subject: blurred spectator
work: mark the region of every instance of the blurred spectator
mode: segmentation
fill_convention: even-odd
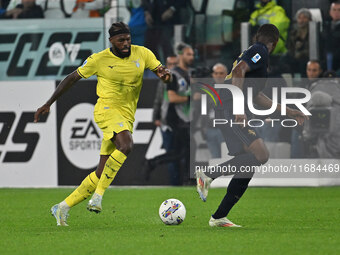
[[[276,4],[275,0],[261,0],[261,2],[255,6],[257,8],[251,15],[249,21],[254,28],[253,31],[257,31],[258,26],[269,23],[275,25],[278,29],[280,33],[280,38],[277,45],[275,49],[272,53],[274,55],[279,55],[285,53],[287,50],[285,44],[287,39],[288,31],[290,20],[286,15],[286,13],[284,9]]]
[[[41,6],[36,4],[35,0],[22,0],[22,3],[17,5],[14,9],[9,10],[4,13],[3,14],[0,18],[7,19],[33,19],[44,18],[43,10],[42,10]]]
[[[72,18],[80,18],[97,17],[101,17],[109,8],[110,3],[106,0],[77,0],[76,3],[75,8],[74,6],[73,11]]]
[[[145,20],[147,24],[148,28],[146,34],[145,46],[155,53],[156,57],[164,60],[166,56],[173,55],[173,49],[172,44],[174,29],[174,25],[178,19],[177,13],[178,13],[180,8],[186,6],[186,1],[182,0],[143,0],[143,7],[145,11]],[[161,52],[157,49],[161,47]]]
[[[147,27],[144,14],[144,9],[142,5],[142,1],[140,0],[128,0],[128,8],[131,13],[131,17],[129,22],[128,24],[130,28],[132,40],[132,44],[143,46],[145,42],[145,34]]]
[[[205,134],[207,145],[211,155],[211,158],[221,158],[221,145],[225,140],[221,131],[217,128],[212,127],[211,125],[211,121],[207,120],[205,120],[202,115],[202,127],[203,131]],[[223,84],[226,77],[228,73],[227,67],[223,64],[222,63],[218,63],[213,66],[212,71],[212,75],[215,84]],[[209,106],[211,107],[207,107],[212,110],[208,113],[208,118],[212,120],[215,116],[213,108],[213,105]],[[209,101],[207,101],[211,103],[213,102]]]
[[[166,118],[167,112],[162,113],[162,104],[163,106],[165,102],[168,102],[167,96],[164,97],[164,89],[167,85],[162,82],[159,82],[157,89],[154,105],[153,110],[154,108],[153,116],[153,120],[155,125],[158,126],[166,125]],[[166,62],[166,67],[170,70],[174,68],[178,65],[178,57],[175,55],[171,55],[167,57]]]
[[[9,3],[9,0],[0,0],[0,15],[4,14],[6,11],[6,9]]]
[[[184,163],[183,169],[180,173],[179,184],[186,184],[190,183],[189,173],[190,163],[190,97],[191,93],[190,80],[190,74],[189,70],[194,60],[194,52],[191,46],[183,43],[181,43],[176,47],[179,60],[178,66],[171,71],[172,75],[172,81],[166,85],[167,95],[169,102],[167,114],[166,123],[171,129],[173,133],[173,146],[171,151],[146,161],[144,168],[146,175],[155,168],[156,165],[172,162],[176,160],[180,165],[180,161]]]
[[[224,81],[228,73],[228,69],[227,68],[224,64],[220,63],[218,63],[214,65],[212,69],[212,76],[216,84],[219,83],[224,83]]]
[[[335,76],[335,72],[326,72],[323,76],[328,78],[318,80],[311,85],[310,89],[312,96],[307,105],[308,110],[313,111],[309,124],[303,134],[308,138],[313,141],[316,148],[317,153],[320,158],[340,158],[340,129],[338,129],[340,117],[340,85],[339,81]]]
[[[303,158],[306,156],[305,151],[305,143],[303,139],[303,128],[302,128],[298,126],[292,130],[291,141],[291,158]],[[322,70],[320,62],[317,60],[309,60],[306,66],[307,81],[306,79],[302,80],[305,82],[302,84],[302,88],[303,87],[310,90],[314,83],[315,83],[320,79],[322,74]]]
[[[295,16],[296,23],[292,27],[291,31],[290,31],[287,43],[288,52],[288,56],[289,66],[292,67],[293,71],[298,73],[303,74],[306,67],[306,63],[308,62],[309,56],[309,23],[312,19],[312,16],[309,10],[305,8],[301,8],[303,9],[298,10]]]
[[[321,77],[322,73],[322,68],[320,62],[317,60],[311,60],[307,62],[306,68],[306,72],[308,80],[308,82],[304,87],[308,89],[310,88],[311,84],[315,82]]]
[[[166,153],[170,153],[174,148],[174,133],[170,126],[167,123],[167,119],[169,104],[166,88],[166,84],[160,81],[158,84],[156,95],[154,102],[153,109],[153,121],[156,126],[160,127],[161,132],[163,141],[162,146],[166,151]],[[170,178],[171,185],[179,185],[179,168],[178,159],[168,163],[167,166]],[[176,67],[178,63],[178,57],[175,55],[167,56],[166,65],[167,69],[172,69]],[[145,178],[148,179],[148,176]]]
[[[327,70],[335,70],[340,75],[340,47],[339,49],[340,41],[340,1],[338,0],[331,4],[329,13],[331,18],[331,20],[326,21],[323,35],[323,39],[325,43],[326,54],[327,62]]]

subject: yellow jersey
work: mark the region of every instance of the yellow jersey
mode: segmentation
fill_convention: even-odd
[[[81,77],[86,79],[93,75],[97,75],[97,87],[98,103],[111,108],[111,107],[118,111],[120,116],[133,123],[142,84],[143,75],[145,69],[156,70],[161,64],[150,50],[141,46],[131,45],[131,53],[129,57],[124,58],[120,58],[114,55],[109,48],[106,49],[98,53],[93,54],[85,60],[82,66],[76,70]]]

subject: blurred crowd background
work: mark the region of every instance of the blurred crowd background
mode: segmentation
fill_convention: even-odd
[[[271,88],[290,86],[302,87],[311,91],[313,97],[306,106],[313,114],[304,127],[294,128],[263,128],[261,132],[274,158],[340,158],[340,131],[338,123],[340,119],[340,86],[338,77],[340,73],[340,1],[322,0],[200,0],[52,0],[0,0],[0,19],[70,19],[101,18],[112,18],[116,21],[123,21],[130,26],[133,44],[142,45],[151,49],[160,60],[170,68],[174,68],[180,61],[190,67],[190,77],[221,79],[230,71],[234,60],[253,43],[256,30],[260,25],[268,23],[276,25],[280,32],[280,40],[270,58],[269,77],[280,79],[267,85],[266,94],[271,98]],[[207,140],[211,158],[219,158],[223,153],[223,146],[214,146],[218,142],[223,143],[223,137],[211,130],[202,137]],[[162,106],[164,91],[159,91],[154,106],[154,112],[159,113]],[[183,43],[193,50],[193,60],[189,61],[183,52],[187,48]],[[162,127],[161,114],[154,114],[154,125]],[[163,127],[163,139],[170,142],[169,129]],[[157,78],[150,72],[145,72],[145,79]],[[169,171],[174,171],[175,165],[170,162]],[[169,143],[165,147],[169,152],[173,149]],[[209,141],[214,141],[213,146],[209,146]],[[175,178],[172,183],[177,185]],[[182,45],[179,52],[178,45]]]

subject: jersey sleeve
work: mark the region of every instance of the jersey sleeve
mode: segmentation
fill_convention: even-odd
[[[152,51],[146,48],[144,48],[145,64],[145,68],[152,70],[150,71],[155,71],[159,65],[160,67],[161,65],[160,61],[156,58]]]
[[[172,77],[173,77],[172,81],[166,84],[167,85],[166,87],[167,91],[172,90],[176,92],[177,92],[178,88],[177,83],[177,78],[174,74]]]
[[[266,60],[268,56],[268,54],[264,48],[263,46],[258,45],[254,45],[251,47],[246,51],[244,53],[241,57],[240,60],[242,60],[247,63],[250,68],[250,71],[252,71],[260,68],[266,65],[267,61]]]
[[[83,63],[82,66],[78,67],[77,72],[81,77],[86,79],[93,75],[97,74],[97,65],[96,61],[93,56],[94,55],[90,55]]]

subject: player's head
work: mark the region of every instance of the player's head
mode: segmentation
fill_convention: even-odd
[[[221,63],[218,63],[214,65],[212,69],[212,76],[215,82],[218,83],[223,83],[227,74],[228,71],[226,66],[225,65]]]
[[[178,65],[178,59],[177,55],[171,54],[173,55],[169,55],[166,59],[166,68],[168,69],[172,69]]]
[[[329,13],[333,21],[337,21],[340,20],[340,0],[336,0],[338,1],[334,1],[331,5]]]
[[[311,60],[307,62],[306,70],[307,78],[311,81],[316,79],[319,78],[322,72],[322,68],[320,62],[317,60]]]
[[[270,53],[274,50],[279,39],[279,31],[275,25],[271,24],[263,24],[258,30],[256,36],[256,41],[264,44],[267,46]]]
[[[109,30],[109,35],[110,35],[109,39],[112,45],[114,52],[117,56],[122,58],[130,56],[131,52],[131,38],[129,26],[122,22],[117,22],[112,24]]]
[[[176,48],[176,51],[179,57],[179,61],[186,66],[190,66],[193,64],[194,58],[194,52],[191,46],[187,44],[183,43],[179,43]]]

